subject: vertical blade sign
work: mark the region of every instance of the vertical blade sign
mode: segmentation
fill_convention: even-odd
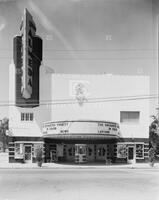
[[[22,97],[26,99],[30,99],[32,94],[32,85],[33,65],[33,40],[36,33],[36,27],[32,17],[29,12],[25,9],[21,28],[22,46],[22,80],[21,91]]]

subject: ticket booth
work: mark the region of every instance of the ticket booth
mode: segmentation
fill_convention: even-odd
[[[87,145],[85,144],[75,144],[75,163],[86,163],[87,160],[86,156],[87,152]]]

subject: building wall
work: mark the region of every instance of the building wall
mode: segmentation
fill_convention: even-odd
[[[144,153],[147,158],[147,145],[149,144],[143,142],[143,139],[149,137],[149,102],[148,98],[140,98],[143,97],[148,97],[149,93],[149,78],[144,76],[121,76],[99,75],[65,75],[53,74],[53,71],[49,68],[42,66],[40,68],[40,106],[33,108],[21,108],[15,106],[15,75],[15,68],[13,63],[9,68],[10,73],[9,94],[11,106],[9,108],[9,126],[11,137],[26,138],[37,137],[37,141],[42,135],[42,127],[44,122],[51,121],[73,121],[84,120],[88,122],[89,120],[100,121],[111,121],[119,123],[121,132],[121,136],[125,139],[127,138],[131,139],[133,146],[133,138],[142,140],[141,141],[146,148]],[[88,161],[105,161],[105,155],[101,156],[98,153],[99,148],[104,148],[107,158],[116,158],[116,147],[110,144],[105,144],[101,143],[95,145],[89,146],[93,152],[92,156],[87,155]],[[79,123],[70,123],[70,129],[72,133],[79,133],[83,132],[96,133],[96,125],[92,125],[92,123],[83,123],[83,126]],[[121,117],[121,111],[138,111],[140,115],[138,123],[122,123],[120,119]],[[74,144],[71,144],[66,146],[66,150],[65,148],[66,155],[65,157],[67,161],[75,161],[74,150]],[[34,121],[21,121],[21,113],[34,113]],[[12,151],[10,151],[10,158],[14,163],[14,154],[15,142],[14,140],[10,143]],[[74,91],[78,83],[82,83],[82,93],[79,91]],[[36,143],[36,139],[33,141],[29,140],[32,145]],[[127,161],[127,157],[119,159],[120,163],[122,159]],[[25,140],[20,143],[25,147]],[[72,156],[67,152],[72,150]],[[144,157],[138,161],[142,161],[146,158]],[[127,141],[125,141],[126,145],[131,141]],[[118,161],[117,157],[116,161]]]
[[[112,121],[116,122],[120,124],[121,132],[123,137],[132,137],[136,138],[148,137],[149,117],[149,99],[147,98],[149,94],[149,77],[143,76],[131,76],[103,75],[73,75],[52,74],[52,82],[54,83],[52,86],[52,100],[57,103],[51,106],[52,114],[52,121],[65,120],[99,120]],[[139,122],[135,124],[120,123],[120,111],[139,111],[140,115]],[[79,105],[73,90],[75,84],[80,82],[84,84],[86,101],[81,105]]]
[[[42,66],[40,68],[40,106],[33,108],[23,108],[15,106],[15,79],[13,75],[15,74],[15,68],[14,64],[11,64],[9,69],[10,73],[9,84],[9,100],[11,104],[9,108],[9,128],[12,135],[15,136],[42,136],[42,123],[47,120],[50,121],[51,119],[51,111],[47,103],[50,98],[51,90],[51,73],[47,73],[46,69]],[[33,121],[21,121],[21,113],[33,113],[34,119]]]
[[[9,111],[9,115],[10,119],[9,124],[10,128],[15,135],[37,136],[41,133],[42,127],[42,123],[47,121],[78,120],[90,120],[113,121],[120,124],[121,133],[123,137],[131,137],[137,138],[148,137],[149,117],[149,100],[139,98],[149,95],[149,78],[144,76],[128,76],[98,75],[66,75],[53,74],[52,71],[41,66],[40,69],[40,106],[35,108],[21,108],[14,106],[10,106]],[[120,123],[120,111],[139,111],[140,115],[139,122],[135,124]],[[78,102],[74,90],[74,86],[81,81],[85,88],[85,94],[86,101],[80,106]],[[13,64],[10,67],[10,90],[9,92],[10,100],[14,105],[15,99],[15,80],[13,75],[15,72],[15,68]],[[34,122],[20,122],[21,112],[30,112],[34,113]],[[131,97],[136,98],[131,101]],[[77,131],[75,126],[74,132]]]

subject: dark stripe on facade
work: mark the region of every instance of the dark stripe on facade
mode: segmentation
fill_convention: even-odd
[[[148,143],[147,145],[150,146],[148,145],[149,143],[149,138],[121,138],[121,142],[133,142],[131,143],[135,142]]]
[[[10,141],[12,142],[21,141],[29,142],[27,141],[33,142],[31,141],[37,142],[35,141],[42,142],[43,140],[43,138],[41,137],[31,137],[27,136],[29,137],[23,136],[25,137],[18,136],[20,137],[15,136],[17,137],[10,137]]]

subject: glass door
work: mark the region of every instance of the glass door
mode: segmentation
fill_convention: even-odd
[[[25,145],[24,148],[24,156],[25,162],[32,162],[32,146],[30,145]]]
[[[128,147],[128,154],[127,155],[128,163],[133,163],[133,162],[135,159],[135,149],[132,145],[132,147]]]

